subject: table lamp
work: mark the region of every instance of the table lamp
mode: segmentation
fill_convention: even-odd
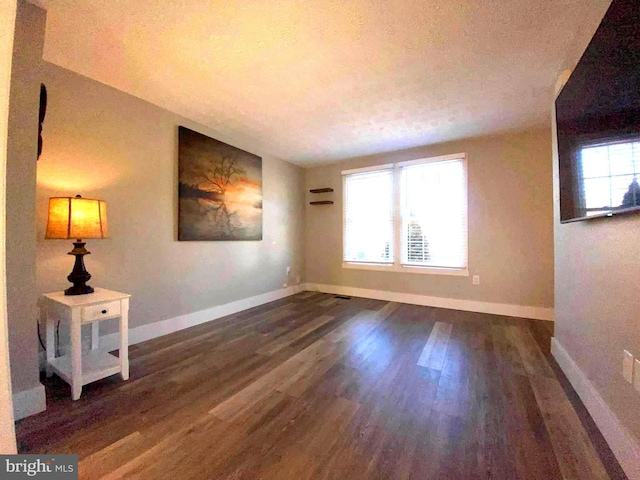
[[[85,249],[85,243],[80,239],[101,239],[108,238],[108,227],[106,211],[106,202],[102,200],[82,198],[79,194],[74,197],[50,197],[49,202],[49,208],[47,228],[45,239],[77,239],[73,243],[74,249],[67,253],[76,257],[73,270],[67,278],[74,285],[65,290],[65,295],[80,295],[93,293],[94,289],[85,283],[90,280],[91,276],[86,270],[83,259],[84,255],[91,253]]]

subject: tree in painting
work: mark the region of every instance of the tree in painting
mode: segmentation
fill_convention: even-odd
[[[212,156],[210,158],[204,157],[198,161],[194,167],[194,172],[197,177],[201,179],[204,184],[222,195],[226,192],[227,186],[240,176],[247,172],[239,166],[237,158],[217,156]]]
[[[180,126],[179,134],[179,240],[262,240],[262,219],[261,158],[242,150]]]

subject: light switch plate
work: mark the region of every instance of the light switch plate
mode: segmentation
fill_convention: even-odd
[[[633,381],[633,368],[634,358],[632,354],[628,351],[624,349],[623,355],[624,353],[623,360],[623,366],[622,371],[623,377],[627,382],[632,383]]]
[[[640,392],[640,360],[636,359],[634,362],[634,367],[633,384],[635,389],[639,392]]]

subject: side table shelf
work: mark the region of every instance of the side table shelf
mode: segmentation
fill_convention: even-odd
[[[84,385],[115,374],[120,373],[120,362],[119,358],[107,352],[96,350],[82,356],[82,385]],[[55,358],[49,362],[52,369],[56,373],[64,380],[71,385],[72,383],[72,356],[69,354]]]

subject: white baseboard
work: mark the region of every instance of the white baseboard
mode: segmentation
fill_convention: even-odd
[[[564,373],[567,377],[591,416],[626,474],[629,480],[640,480],[640,445],[634,437],[621,423],[559,341],[554,337],[551,342],[551,352]]]
[[[14,420],[19,420],[28,416],[36,414],[46,410],[46,400],[45,389],[42,384],[38,384],[38,386],[28,390],[14,393],[12,397],[14,413]]]
[[[139,343],[207,322],[254,307],[296,294],[303,290],[303,285],[285,288],[203,310],[157,322],[129,329],[129,346]],[[119,332],[100,337],[100,348],[111,350],[119,349]]]
[[[393,292],[352,287],[308,283],[303,285],[305,290],[316,291],[327,293],[375,299],[389,301],[426,306],[507,316],[553,321],[553,308],[525,306],[508,304],[493,303],[459,299],[412,294]]]

